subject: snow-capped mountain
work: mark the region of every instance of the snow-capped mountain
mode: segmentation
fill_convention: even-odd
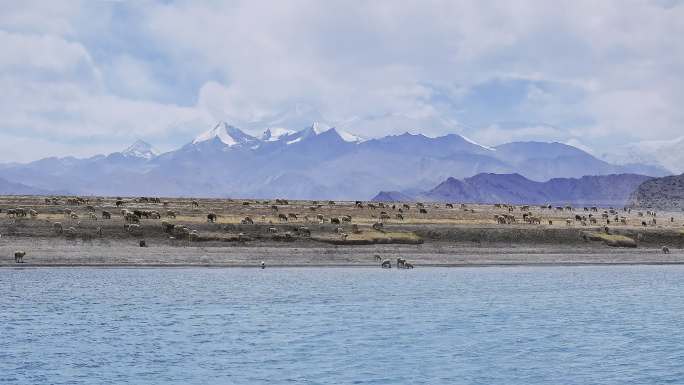
[[[225,122],[220,122],[213,128],[203,133],[196,137],[191,143],[195,145],[208,142],[219,142],[228,147],[251,147],[259,144],[260,140]]]
[[[450,177],[465,178],[481,173],[518,174],[536,182],[556,177],[575,177],[635,172],[635,166],[618,166],[598,159],[583,150],[559,143],[529,142],[510,143],[492,148],[483,146],[457,134],[434,137],[407,133],[368,140],[323,123],[312,123],[298,130],[272,124],[258,131],[252,126],[248,132],[264,132],[256,137],[226,122],[219,122],[179,149],[157,155],[150,145],[140,141],[122,152],[82,159],[70,158],[50,158],[26,164],[11,164],[0,166],[0,178],[45,190],[66,190],[77,194],[120,195],[233,197],[339,199],[368,199],[382,189],[401,191],[422,191]],[[667,175],[667,171],[659,167],[639,165],[638,172],[653,176]]]
[[[151,159],[159,155],[159,152],[154,149],[150,144],[146,142],[141,140],[137,140],[137,141],[120,153],[125,157],[131,157],[147,159]]]
[[[618,164],[644,164],[661,166],[676,174],[684,173],[684,136],[670,140],[664,141],[647,141],[629,144],[617,147],[608,152],[601,154],[600,157],[606,161]]]

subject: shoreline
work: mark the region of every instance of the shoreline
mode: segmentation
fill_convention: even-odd
[[[235,264],[112,264],[41,264],[19,263],[15,265],[0,265],[0,270],[29,269],[42,269],[55,268],[59,269],[80,268],[107,269],[183,269],[192,268],[215,269],[261,269],[259,265]],[[570,262],[554,263],[550,262],[542,263],[498,263],[484,264],[480,263],[446,264],[421,264],[415,268],[477,268],[500,267],[586,267],[613,266],[647,266],[684,265],[684,261],[648,261],[636,262],[631,261],[627,262]],[[265,269],[286,269],[290,268],[301,269],[310,269],[328,268],[339,269],[348,268],[352,269],[359,268],[381,268],[376,264],[355,264],[351,265],[333,264],[282,264],[280,265],[267,265]]]
[[[280,244],[256,242],[250,245],[209,245],[175,246],[156,242],[147,247],[140,247],[129,240],[105,240],[89,242],[73,242],[50,238],[31,237],[13,238],[4,237],[0,243],[0,268],[66,268],[73,267],[118,268],[259,268],[262,260],[268,268],[343,268],[348,267],[379,268],[380,263],[375,256],[390,260],[394,266],[397,258],[404,258],[417,267],[474,267],[641,265],[684,265],[684,249],[674,249],[667,255],[655,247],[617,248],[594,242],[580,242],[568,244],[544,244],[497,242],[489,243],[462,243],[431,241],[419,245],[389,244],[345,246],[324,245],[307,242]],[[14,250],[25,250],[24,263],[15,263],[13,256]]]
[[[81,204],[60,200],[47,202],[43,197],[0,197],[0,267],[99,267],[156,268],[161,267],[252,268],[264,261],[267,268],[292,267],[377,267],[385,258],[395,264],[397,258],[403,258],[417,267],[558,266],[684,264],[684,212],[660,213],[656,225],[655,214],[624,210],[589,208],[552,209],[525,206],[429,204],[421,205],[359,202],[273,201],[239,201],[223,199],[171,199],[165,202],[143,198],[123,201],[105,197],[93,197]],[[26,252],[23,265],[15,264],[14,254],[17,250]],[[22,216],[12,215],[16,207],[31,215]],[[531,215],[537,217],[535,222],[524,220]],[[662,253],[665,245],[672,253]]]

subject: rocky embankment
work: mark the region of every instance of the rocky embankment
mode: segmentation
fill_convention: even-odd
[[[662,210],[677,211],[684,209],[684,174],[680,175],[651,179],[639,185],[629,198],[629,206],[636,207]]]

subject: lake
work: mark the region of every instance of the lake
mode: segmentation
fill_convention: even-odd
[[[283,384],[647,384],[684,383],[684,266],[590,266],[564,267],[418,268],[411,270],[355,268],[299,268],[245,269],[177,268],[142,269],[56,268],[0,269],[0,384],[159,384]]]

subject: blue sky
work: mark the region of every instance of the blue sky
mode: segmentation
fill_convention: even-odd
[[[599,151],[617,144],[653,140],[666,140],[683,135],[684,111],[680,106],[684,96],[684,4],[679,1],[449,1],[383,1],[365,2],[331,1],[246,2],[146,1],[29,1],[0,3],[0,153],[0,162],[25,161],[53,155],[85,156],[119,150],[140,137],[164,151],[187,142],[220,119],[256,133],[267,126],[301,126],[316,118],[369,138],[407,131],[438,135],[456,131],[489,146],[512,140],[556,140]]]

